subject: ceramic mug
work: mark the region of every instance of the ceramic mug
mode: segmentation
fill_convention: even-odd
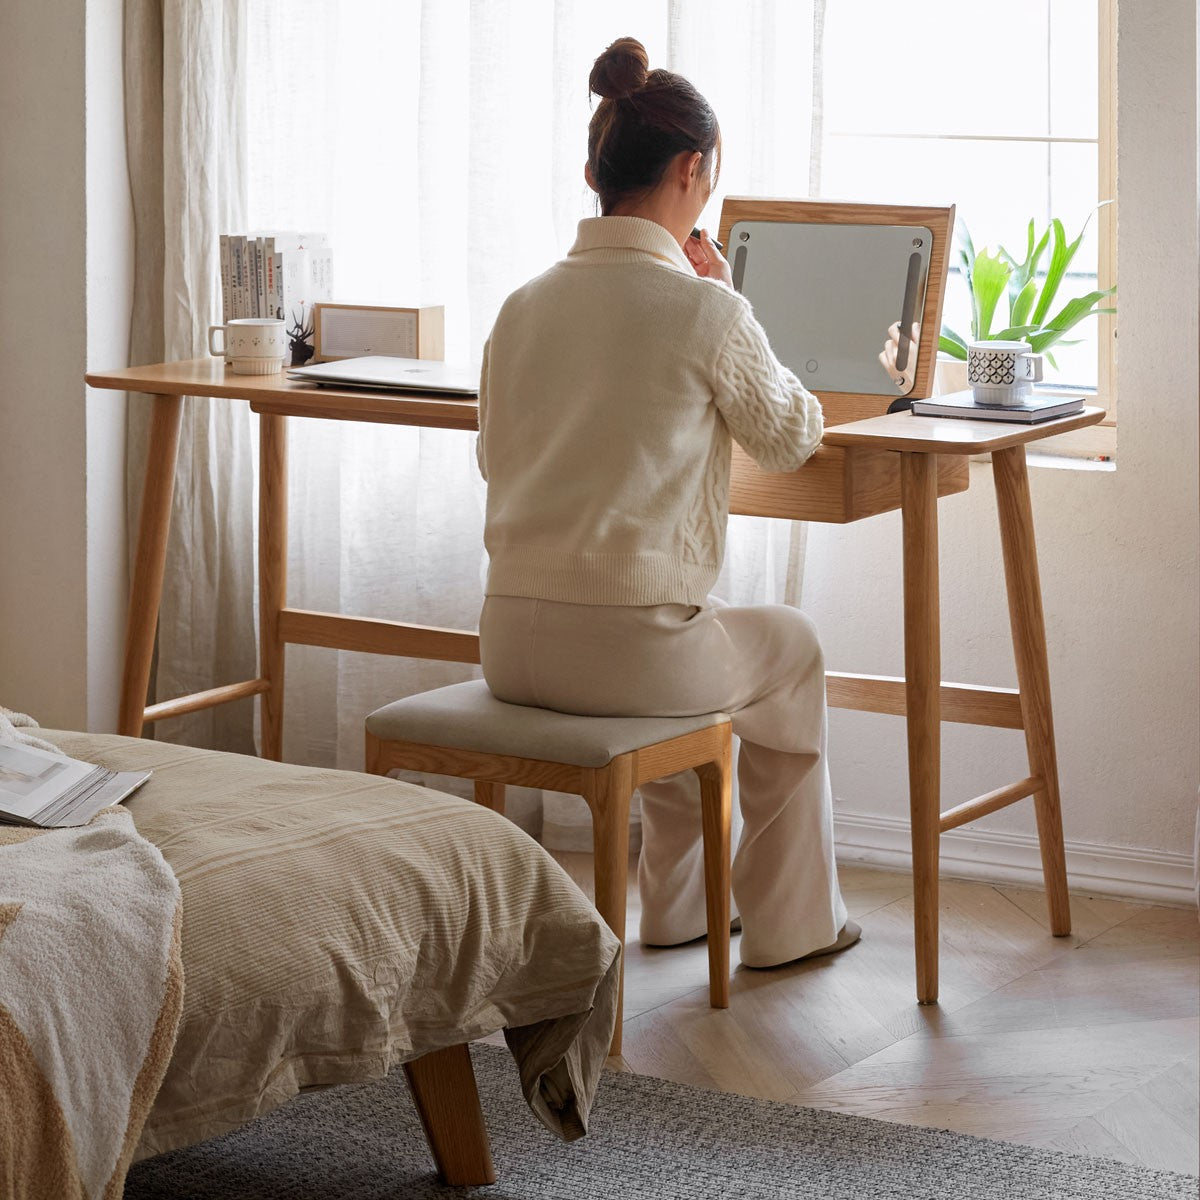
[[[265,318],[242,318],[230,320],[223,325],[210,326],[208,333],[208,346],[210,354],[225,358],[231,365],[234,373],[251,375],[272,373],[281,371],[287,349],[285,322],[279,319]],[[219,349],[214,343],[219,332],[222,344]]]
[[[990,405],[1013,406],[1024,404],[1030,397],[1035,382],[1041,382],[1043,378],[1043,356],[1034,353],[1029,343],[1022,341],[981,341],[968,344],[967,374],[968,383],[974,393],[976,402]]]

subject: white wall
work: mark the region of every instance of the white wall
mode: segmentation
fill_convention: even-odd
[[[115,646],[123,637],[115,616],[124,608],[123,414],[119,402],[107,401],[103,413],[88,404],[83,376],[89,360],[105,366],[125,362],[128,336],[130,238],[121,113],[120,0],[47,5],[37,0],[5,0],[0,18],[0,212],[0,322],[6,349],[0,391],[0,703],[30,711],[46,726],[112,727],[119,679]]]
[[[1194,4],[1122,4],[1119,37],[1119,428],[1116,472],[1030,468],[1046,614],[1066,832],[1075,866],[1102,888],[1106,871],[1119,892],[1119,876],[1141,875],[1171,886],[1142,893],[1163,896],[1190,881],[1198,781],[1198,651],[1197,380],[1196,13]],[[812,526],[804,602],[821,627],[830,669],[902,675],[900,528],[898,513],[844,528]],[[940,504],[944,679],[970,683],[1015,686],[990,465],[973,465],[970,491]],[[906,754],[902,720],[837,711],[832,714],[830,754],[839,814],[839,836],[851,856],[888,861],[907,813]],[[1027,774],[1021,733],[944,725],[944,808]],[[950,843],[950,853],[969,874],[972,858],[987,859],[983,874],[1005,865],[1033,864],[1031,804],[1026,802],[970,826],[999,836]]]

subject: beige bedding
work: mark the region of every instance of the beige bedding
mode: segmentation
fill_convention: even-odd
[[[69,754],[120,769],[152,768],[156,775],[126,803],[140,833],[160,849],[182,887],[184,1004],[175,1048],[136,1154],[139,1158],[217,1135],[277,1106],[304,1088],[369,1079],[424,1053],[505,1029],[533,1112],[561,1136],[572,1139],[583,1132],[611,1035],[618,984],[619,943],[565,873],[521,830],[484,808],[428,789],[366,775],[306,768],[116,736],[38,731]]]

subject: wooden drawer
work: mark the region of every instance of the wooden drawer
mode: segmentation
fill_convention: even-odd
[[[801,469],[782,473],[764,473],[738,446],[734,445],[731,486],[731,513],[844,524],[901,507],[900,453],[859,447],[835,447],[822,444]],[[950,495],[965,491],[969,485],[969,461],[966,455],[938,455],[938,496]]]

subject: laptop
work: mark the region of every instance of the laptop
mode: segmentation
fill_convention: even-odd
[[[473,397],[478,394],[479,370],[438,361],[382,356],[365,356],[287,369],[289,379],[316,385],[343,388],[368,388],[395,391],[437,392],[462,397]]]

